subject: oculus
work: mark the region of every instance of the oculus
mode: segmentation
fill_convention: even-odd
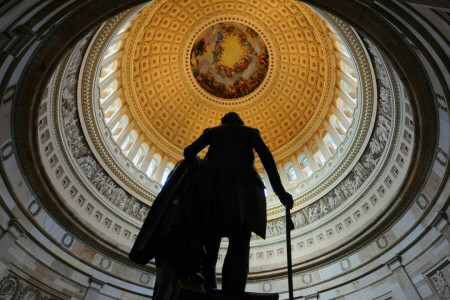
[[[193,74],[196,80],[203,89],[214,96],[227,99],[232,99],[244,97],[253,91],[261,84],[265,77],[269,66],[269,57],[266,45],[262,39],[255,30],[245,25],[233,22],[225,22],[216,24],[208,28],[198,37],[193,46],[191,53],[191,66]]]

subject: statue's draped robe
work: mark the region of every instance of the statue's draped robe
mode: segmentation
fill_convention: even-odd
[[[152,259],[164,253],[169,255],[174,265],[180,268],[184,268],[186,272],[195,272],[200,267],[200,260],[203,253],[199,238],[199,233],[195,223],[196,213],[193,209],[194,207],[191,203],[195,193],[192,188],[194,186],[191,181],[195,178],[193,175],[199,167],[200,161],[191,162],[181,161],[175,167],[168,177],[167,181],[153,203],[134,244],[132,249],[129,254],[129,258],[133,261],[140,264],[146,264]]]

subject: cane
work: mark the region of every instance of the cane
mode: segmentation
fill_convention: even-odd
[[[290,209],[286,207],[286,212],[285,216],[286,224],[286,233],[287,253],[288,275],[289,300],[293,300],[293,287],[292,268],[292,263],[291,242],[291,230],[294,229],[294,225],[291,218],[290,213]]]

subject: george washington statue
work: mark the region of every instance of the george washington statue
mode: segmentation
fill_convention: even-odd
[[[216,277],[215,270],[221,238],[229,237],[229,245],[223,268],[222,285],[223,291],[229,294],[240,294],[244,292],[248,273],[249,257],[249,247],[251,231],[265,239],[266,227],[266,201],[264,191],[264,186],[254,166],[254,150],[256,151],[267,173],[274,191],[285,206],[290,209],[293,205],[292,196],[283,188],[273,157],[261,137],[258,130],[245,126],[237,113],[229,112],[222,119],[222,125],[206,130],[200,137],[184,150],[185,161],[195,163],[197,154],[209,145],[209,148],[202,167],[195,173],[194,188],[196,194],[192,204],[201,217],[197,220],[201,238],[206,251],[206,257],[202,264],[202,268],[207,288],[216,288]]]

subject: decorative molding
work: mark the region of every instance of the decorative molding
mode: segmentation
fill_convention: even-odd
[[[34,217],[39,214],[39,213],[41,210],[41,206],[34,198],[28,206],[28,210],[33,217]]]
[[[350,270],[352,267],[352,266],[351,262],[349,258],[347,258],[345,259],[339,263],[340,265],[341,270],[345,272],[346,271]]]
[[[139,282],[142,284],[146,285],[150,284],[152,277],[149,273],[144,272],[140,274],[139,278]]]
[[[384,235],[382,236],[376,240],[376,244],[379,249],[381,250],[387,248],[389,246],[389,242],[386,236]]]
[[[0,281],[0,299],[39,299],[54,300],[65,299],[55,295],[49,294],[47,290],[40,289],[43,286],[36,286],[25,280],[12,271],[8,270]]]
[[[2,146],[0,150],[2,154],[2,160],[5,161],[9,158],[14,154],[14,150],[13,148],[12,141],[10,141],[8,142]]]
[[[6,89],[2,99],[2,105],[3,105],[13,100],[14,99],[14,95],[16,87],[16,85],[11,85]]]
[[[266,282],[261,285],[261,288],[263,292],[268,293],[273,291],[273,286],[271,282]]]
[[[66,233],[65,233],[61,240],[61,242],[65,247],[70,248],[72,245],[74,241],[74,239],[70,234]]]

